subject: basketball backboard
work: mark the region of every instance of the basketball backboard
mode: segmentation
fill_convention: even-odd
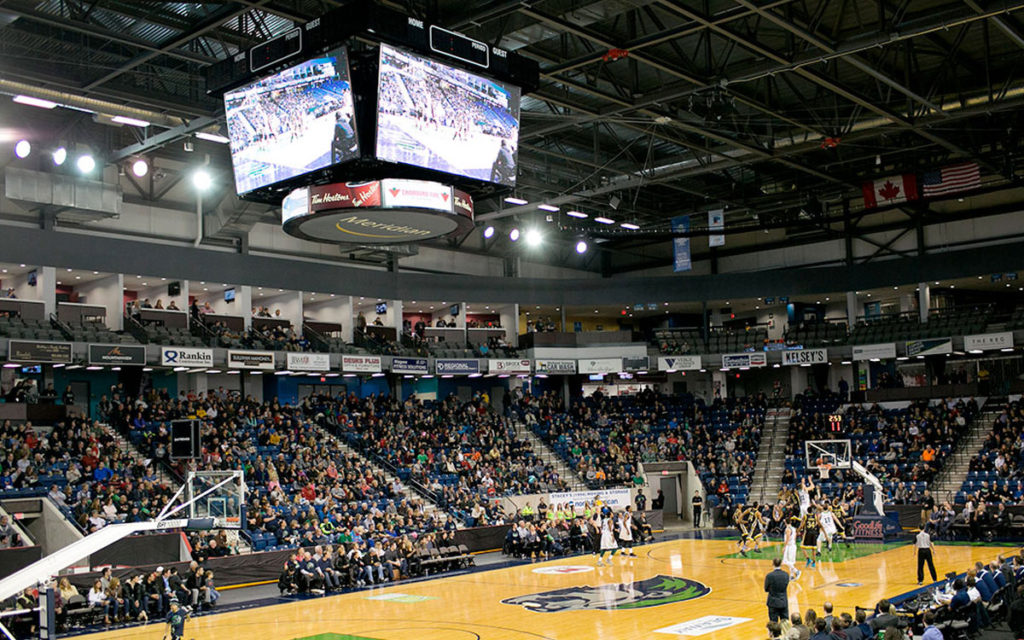
[[[243,525],[243,507],[245,503],[245,494],[244,473],[240,470],[228,471],[198,471],[189,473],[187,479],[187,499],[192,501],[189,506],[190,518],[214,518],[215,528],[230,529],[240,529]]]
[[[847,469],[851,468],[852,457],[851,452],[851,442],[848,438],[843,440],[805,440],[806,469],[811,470],[817,470],[827,466],[833,469]]]

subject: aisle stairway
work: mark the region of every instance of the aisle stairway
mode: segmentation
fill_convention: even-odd
[[[977,455],[991,432],[995,421],[1007,406],[1007,398],[990,398],[983,407],[982,413],[972,426],[970,432],[948,458],[943,469],[931,484],[933,497],[939,502],[948,500],[952,503],[967,477],[971,459]]]
[[[585,480],[573,469],[525,424],[517,422],[515,427],[517,437],[529,441],[533,451],[544,464],[552,466],[563,480],[567,481],[572,491],[580,491],[587,490]]]
[[[770,413],[766,418],[748,499],[748,503],[757,502],[764,504],[776,502],[781,485],[783,473],[785,469],[786,449],[790,420],[790,413],[788,409],[779,409],[773,418]]]
[[[111,426],[100,422],[100,426],[106,430],[116,441],[120,450],[127,455],[135,462],[145,464],[145,461],[150,459],[148,455],[141,451],[129,441],[126,437]],[[152,466],[156,474],[158,482],[172,487],[176,491],[178,483],[176,479],[172,478],[164,466],[154,462]]]

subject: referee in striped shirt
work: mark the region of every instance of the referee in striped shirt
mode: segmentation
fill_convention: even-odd
[[[937,576],[933,561],[933,546],[929,532],[929,527],[925,526],[920,530],[915,539],[915,546],[917,553],[917,570],[918,586],[923,584],[924,571],[923,571],[925,563],[927,563],[933,582],[937,581]]]

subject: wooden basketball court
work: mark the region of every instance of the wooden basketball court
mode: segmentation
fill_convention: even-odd
[[[590,555],[396,585],[391,587],[208,615],[188,621],[185,638],[264,638],[334,640],[578,640],[688,637],[657,630],[714,616],[728,616],[736,620],[702,621],[711,626],[728,623],[732,626],[702,632],[700,638],[728,640],[765,637],[764,575],[771,567],[770,559],[782,551],[776,544],[749,558],[732,557],[737,550],[735,541],[680,539],[637,548],[637,559],[615,559],[611,567],[597,567]],[[831,600],[837,612],[854,611],[854,606],[871,607],[880,599],[916,589],[916,563],[912,545],[906,544],[836,546],[836,562],[821,561],[790,586],[790,610],[816,608]],[[988,561],[1014,548],[969,546],[940,546],[935,554],[939,577],[950,570],[963,571],[976,560]],[[94,634],[88,638],[161,639],[166,626],[161,623]]]

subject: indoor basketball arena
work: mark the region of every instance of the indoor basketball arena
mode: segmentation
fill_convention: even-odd
[[[0,639],[205,640],[246,637],[291,640],[1014,640],[1024,638],[1024,298],[1024,0],[226,0],[219,2],[0,0]]]

